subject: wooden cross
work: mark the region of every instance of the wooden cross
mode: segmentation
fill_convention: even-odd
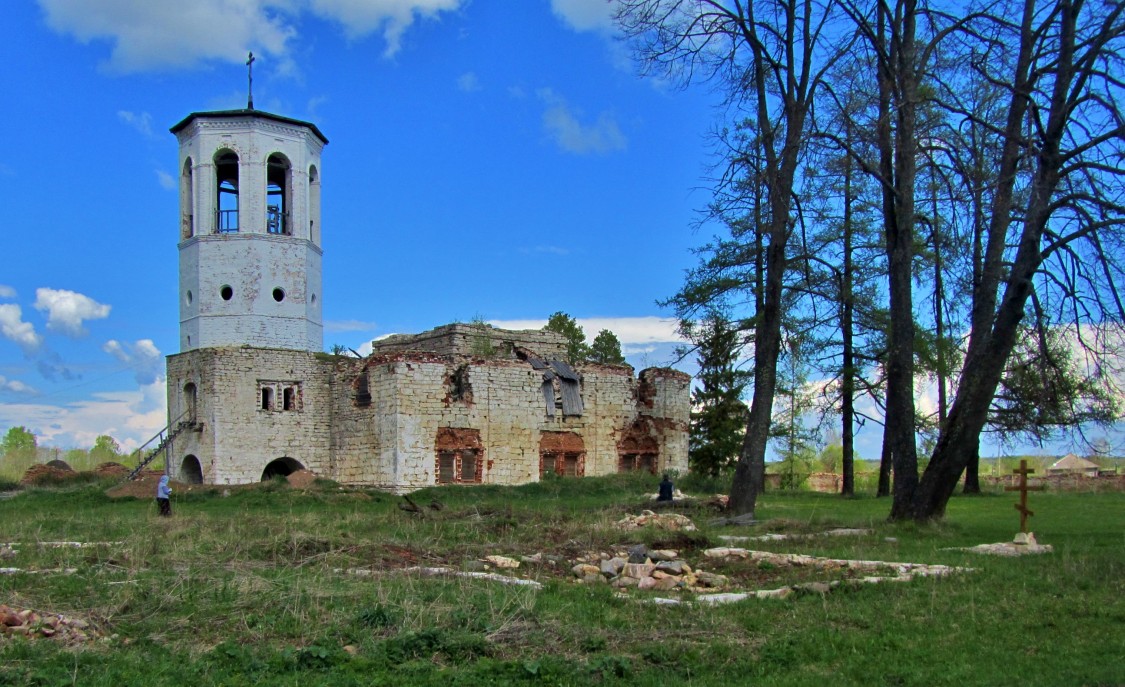
[[[1005,488],[1005,491],[1016,491],[1020,492],[1020,502],[1013,507],[1021,513],[1020,522],[1020,531],[1023,533],[1028,533],[1027,524],[1028,517],[1034,515],[1034,512],[1027,508],[1027,496],[1029,491],[1041,491],[1045,488],[1042,485],[1038,486],[1029,486],[1027,482],[1027,476],[1036,470],[1028,468],[1026,459],[1021,459],[1019,469],[1013,470],[1013,474],[1017,474],[1020,477],[1018,486],[1010,486]]]
[[[252,95],[252,65],[255,60],[252,52],[250,52],[246,64],[248,67],[248,104],[247,109],[252,110],[254,109]]]

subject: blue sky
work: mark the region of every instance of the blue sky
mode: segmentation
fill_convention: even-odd
[[[0,29],[3,144],[0,148],[0,199],[6,225],[0,239],[0,429],[25,424],[44,445],[89,448],[98,434],[109,433],[131,449],[165,425],[164,356],[177,352],[177,150],[168,128],[191,112],[242,108],[246,102],[246,53],[254,51],[254,99],[257,109],[316,123],[331,142],[322,156],[325,348],[339,343],[361,351],[372,338],[479,318],[510,328],[540,327],[558,309],[577,317],[591,339],[602,327],[616,331],[634,367],[670,363],[676,342],[675,325],[655,302],[674,293],[695,259],[689,250],[707,240],[715,228],[692,229],[707,202],[708,132],[716,125],[715,96],[705,85],[684,90],[638,76],[625,46],[614,38],[605,0],[194,0],[174,3],[145,0],[43,0],[5,4]],[[861,456],[876,458],[880,434],[870,427],[859,436]]]

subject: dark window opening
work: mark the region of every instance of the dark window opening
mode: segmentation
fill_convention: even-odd
[[[292,231],[290,219],[291,175],[289,161],[279,154],[271,154],[267,161],[267,232],[271,234],[290,235]]]
[[[293,388],[290,387],[283,390],[283,410],[288,411],[295,409],[295,397]]]
[[[233,296],[233,291],[232,287],[228,285],[221,286],[220,292],[221,298],[225,301],[230,301]]]
[[[358,407],[366,407],[370,405],[372,401],[372,397],[370,393],[367,369],[365,368],[357,378],[355,384],[355,405]]]
[[[261,400],[260,406],[261,410],[272,410],[273,406],[273,389],[270,387],[262,387],[261,389],[260,402]]]
[[[218,202],[215,233],[233,233],[239,231],[239,163],[238,156],[234,153],[229,151],[216,157],[215,161],[217,198]]]
[[[278,287],[278,288],[273,289],[272,295],[274,300],[277,302],[282,302],[285,297],[285,293],[282,288]]]

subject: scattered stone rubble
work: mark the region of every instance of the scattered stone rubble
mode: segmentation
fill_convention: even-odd
[[[628,531],[650,526],[676,531],[694,531],[696,527],[690,518],[676,513],[670,513],[658,514],[650,510],[643,510],[639,516],[628,515],[615,524],[619,527]]]
[[[581,582],[587,584],[608,584],[619,589],[632,588],[661,591],[680,590],[696,592],[714,591],[727,587],[730,583],[726,576],[693,569],[688,563],[680,559],[677,551],[665,549],[650,550],[642,544],[623,551],[587,555],[578,559],[571,569],[572,574]]]
[[[49,638],[67,645],[80,644],[103,638],[104,633],[87,621],[79,618],[57,614],[36,611],[31,609],[19,609],[0,604],[0,637],[21,635],[30,638]]]

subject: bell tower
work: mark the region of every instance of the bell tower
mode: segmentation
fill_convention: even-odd
[[[250,109],[193,113],[171,128],[179,144],[180,196],[179,256],[180,352],[223,346],[244,346],[310,351],[322,351],[321,236],[320,179],[321,152],[328,141],[314,124]]]

